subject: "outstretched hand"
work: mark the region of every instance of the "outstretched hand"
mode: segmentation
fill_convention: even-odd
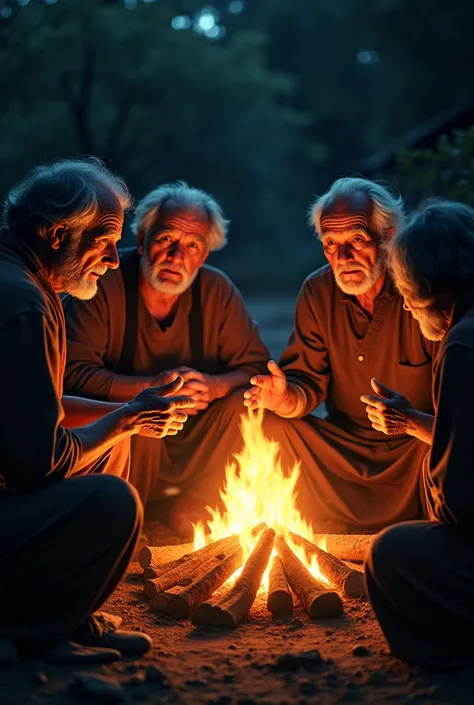
[[[388,435],[397,435],[407,433],[411,428],[410,415],[415,409],[403,395],[380,383],[375,378],[371,378],[371,386],[375,393],[371,395],[364,395],[360,397],[361,401],[366,404],[366,411],[369,419],[372,423],[373,428]]]
[[[171,382],[162,386],[146,388],[127,404],[134,416],[136,432],[140,435],[157,438],[162,438],[168,435],[176,435],[182,428],[188,417],[187,413],[182,409],[192,409],[195,405],[194,399],[183,395],[175,395],[183,386],[183,378],[178,376]]]
[[[253,386],[244,392],[244,403],[250,410],[254,410],[258,408],[264,408],[273,411],[279,407],[286,398],[288,386],[285,375],[275,361],[270,360],[267,364],[270,375],[256,375],[249,380]]]

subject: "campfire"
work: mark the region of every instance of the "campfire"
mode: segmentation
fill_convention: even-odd
[[[191,619],[193,624],[235,627],[247,616],[260,588],[266,592],[267,611],[276,616],[291,614],[296,597],[308,615],[314,618],[340,616],[345,606],[341,598],[360,598],[364,593],[363,576],[359,566],[343,561],[360,561],[364,559],[370,540],[370,536],[334,535],[323,536],[314,534],[311,526],[303,520],[295,505],[295,486],[300,470],[298,462],[289,474],[284,473],[279,460],[279,443],[265,438],[262,428],[263,413],[242,415],[241,427],[245,447],[227,467],[221,510],[208,508],[211,518],[207,526],[196,525],[194,543],[175,546],[158,547],[144,546],[140,552],[139,561],[144,571],[144,590],[153,610],[180,619]]]

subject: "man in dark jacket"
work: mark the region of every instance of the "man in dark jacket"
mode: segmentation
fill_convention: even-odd
[[[404,299],[405,305],[419,324],[422,332],[428,339],[442,342],[434,367],[433,394],[435,413],[431,445],[423,466],[423,485],[430,521],[405,523],[385,530],[376,540],[366,565],[368,594],[393,654],[408,662],[442,667],[472,664],[474,655],[472,635],[474,588],[474,476],[473,472],[474,440],[472,417],[472,403],[474,391],[474,210],[460,203],[440,202],[423,206],[393,241],[390,263],[396,285]],[[389,389],[386,394],[364,397],[369,418],[374,426],[389,433],[393,424],[410,416],[412,412],[405,398]]]
[[[142,633],[110,631],[110,623],[93,615],[114,589],[126,569],[138,537],[142,520],[142,508],[135,490],[123,480],[103,473],[128,476],[127,442],[135,433],[158,438],[181,429],[187,415],[181,410],[194,404],[186,397],[163,399],[160,395],[177,391],[182,380],[161,389],[148,389],[126,405],[107,405],[63,397],[62,387],[66,355],[65,323],[58,293],[64,291],[86,300],[97,292],[97,281],[108,269],[118,267],[117,243],[121,235],[124,211],[131,201],[125,184],[95,160],[84,161],[65,161],[36,169],[9,193],[4,205],[0,244],[0,383],[2,407],[0,437],[0,637],[10,641],[10,648],[41,653],[41,658],[58,661],[113,660],[124,654],[138,654],[149,651],[151,640]],[[69,423],[79,415],[95,421],[69,430],[64,423],[70,411]],[[113,447],[124,444],[120,457],[112,454]]]

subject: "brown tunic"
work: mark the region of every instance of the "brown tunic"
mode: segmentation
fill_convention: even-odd
[[[372,428],[360,396],[371,391],[370,378],[375,377],[386,385],[404,394],[417,409],[428,413],[432,411],[431,392],[432,362],[437,346],[423,338],[417,322],[403,308],[403,303],[389,277],[376,301],[372,318],[359,306],[355,298],[344,294],[337,285],[328,265],[306,278],[296,306],[294,330],[280,363],[289,380],[299,385],[306,393],[307,403],[302,413],[306,418],[291,420],[277,419],[271,414],[266,422],[268,433],[279,438],[283,446],[283,458],[286,466],[298,458],[301,462],[301,476],[298,488],[300,508],[312,523],[338,530],[373,530],[402,519],[412,518],[419,513],[419,476],[422,459],[427,450],[426,445],[406,435],[388,437]],[[318,419],[307,415],[323,402],[327,403],[327,419]]]
[[[438,345],[423,338],[418,325],[409,312],[404,310],[402,300],[388,276],[382,291],[375,301],[375,309],[372,318],[359,306],[355,297],[344,294],[337,285],[329,265],[308,277],[304,284],[297,303],[294,330],[288,346],[281,356],[281,364],[289,380],[300,384],[307,396],[307,404],[303,414],[307,414],[322,402],[326,402],[329,420],[341,427],[365,438],[381,438],[381,434],[373,429],[359,396],[370,392],[370,377],[375,377],[386,385],[404,394],[418,410],[428,412],[432,411],[431,390],[431,365]]]
[[[213,402],[206,411],[189,419],[182,432],[163,441],[134,437],[132,441],[132,458],[130,480],[137,488],[144,502],[151,496],[159,476],[175,484],[181,484],[190,478],[192,485],[206,477],[206,485],[216,489],[223,477],[225,466],[238,433],[237,417],[245,411],[242,400],[231,397]],[[107,272],[100,281],[98,294],[89,302],[69,301],[66,309],[68,348],[68,356],[65,377],[65,387],[68,393],[112,401],[124,399],[127,378],[115,372],[120,359],[125,329],[125,293],[121,269]],[[200,371],[212,374],[221,374],[239,369],[247,372],[249,378],[254,374],[265,372],[269,354],[259,335],[258,327],[248,314],[240,292],[224,273],[210,266],[201,268],[201,293],[203,336],[203,367]],[[182,365],[192,365],[188,318],[191,310],[192,297],[190,288],[181,295],[172,324],[164,330],[149,312],[141,297],[138,297],[138,322],[134,366],[137,375],[156,375],[162,371]]]
[[[65,378],[66,392],[104,400],[113,401],[123,398],[122,376],[114,372],[120,359],[125,329],[125,294],[121,270],[110,271],[100,280],[97,296],[86,302],[71,300],[67,306],[67,328],[68,350]],[[238,369],[247,371],[250,376],[264,371],[269,352],[259,337],[258,327],[248,314],[240,292],[224,273],[210,266],[204,266],[201,271],[201,291],[203,330],[203,373],[220,374]],[[191,308],[191,292],[189,288],[181,295],[172,323],[164,330],[149,312],[141,297],[138,297],[138,327],[134,363],[136,375],[156,375],[164,370],[192,363],[188,319]]]

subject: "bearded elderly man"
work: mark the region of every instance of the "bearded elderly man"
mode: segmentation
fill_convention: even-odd
[[[422,480],[430,521],[408,522],[387,529],[376,538],[366,565],[368,595],[393,654],[404,661],[434,667],[472,666],[474,655],[472,635],[474,588],[474,477],[473,473],[474,441],[472,418],[472,401],[474,390],[474,209],[455,202],[435,202],[424,205],[411,218],[407,226],[394,239],[389,261],[395,282],[410,312],[428,339],[442,342],[434,367],[433,392],[435,412],[432,440],[423,465]],[[373,395],[364,398],[370,422],[390,433],[391,425],[410,417],[414,412],[404,395],[392,391],[390,400]]]
[[[65,383],[69,393],[110,401],[126,401],[147,387],[168,382],[179,374],[185,382],[180,392],[196,400],[194,414],[177,440],[132,439],[131,481],[138,490],[144,503],[176,487],[184,492],[174,505],[168,522],[182,534],[190,529],[189,521],[200,508],[218,501],[226,463],[234,446],[240,414],[245,411],[241,393],[233,396],[232,391],[247,386],[252,375],[265,371],[269,355],[235,285],[221,271],[205,264],[209,253],[223,247],[226,242],[227,223],[217,202],[203,191],[180,182],[161,186],[147,195],[138,205],[132,227],[137,239],[137,246],[122,259],[120,268],[105,275],[99,284],[99,294],[90,302],[72,301],[67,305],[68,355]]]
[[[316,200],[311,210],[311,221],[321,239],[323,250],[329,264],[309,276],[304,283],[297,302],[293,332],[279,365],[272,361],[268,365],[271,375],[255,376],[251,381],[254,386],[245,393],[246,405],[253,409],[261,406],[275,413],[266,415],[265,426],[268,435],[280,441],[284,466],[289,467],[300,460],[301,473],[297,487],[299,506],[307,520],[322,531],[375,531],[394,522],[420,516],[419,475],[429,433],[429,418],[422,413],[431,411],[431,370],[437,344],[426,340],[407,311],[386,270],[384,246],[404,223],[403,204],[382,186],[360,178],[344,178],[335,182],[326,194]],[[387,441],[381,431],[373,428],[360,401],[361,395],[368,391],[373,376],[404,393],[419,411],[408,428],[404,426]],[[327,418],[322,419],[309,415],[322,402],[326,402]],[[374,381],[374,389],[383,395],[383,388]]]
[[[82,662],[114,660],[123,655],[140,655],[150,649],[150,639],[142,633],[110,631],[110,620],[99,619],[94,613],[109,596],[124,573],[138,539],[143,513],[137,493],[125,480],[128,469],[126,442],[135,434],[157,437],[180,430],[187,415],[179,409],[193,405],[187,397],[164,399],[159,395],[177,390],[179,382],[166,388],[145,390],[127,405],[117,405],[63,397],[62,392],[66,347],[64,316],[58,293],[64,291],[86,300],[94,295],[100,275],[118,266],[117,244],[121,236],[124,213],[131,200],[125,184],[96,161],[65,161],[37,168],[13,188],[6,198],[0,240],[0,384],[3,412],[0,427],[0,647],[13,656],[15,648],[58,662]],[[81,427],[72,427],[81,416]],[[126,446],[114,456],[115,447]]]

